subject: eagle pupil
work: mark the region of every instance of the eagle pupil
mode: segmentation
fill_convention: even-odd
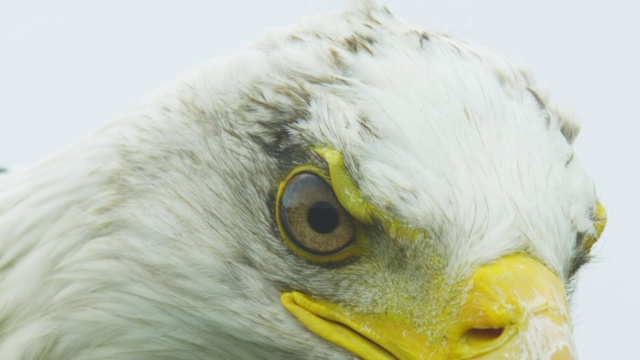
[[[309,209],[307,216],[307,220],[312,229],[319,233],[326,234],[335,230],[339,222],[338,210],[333,205],[328,202],[321,201],[313,204]]]

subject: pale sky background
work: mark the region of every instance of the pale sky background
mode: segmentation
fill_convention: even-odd
[[[396,16],[425,29],[445,31],[494,50],[514,62],[532,68],[540,83],[552,89],[554,98],[569,106],[582,120],[582,132],[576,142],[577,153],[592,175],[602,200],[609,213],[609,223],[604,235],[595,247],[596,261],[582,270],[573,308],[577,346],[582,359],[640,359],[640,270],[640,235],[632,227],[639,224],[640,180],[637,158],[640,154],[638,98],[640,94],[639,5],[629,0],[591,1],[550,1],[465,0],[393,1],[384,1]],[[267,28],[287,26],[306,16],[339,11],[344,0],[318,1],[285,0],[185,1],[68,1],[0,0],[0,166],[16,167],[34,162],[88,134],[161,85],[174,79],[192,67],[209,59],[231,53],[254,40]]]

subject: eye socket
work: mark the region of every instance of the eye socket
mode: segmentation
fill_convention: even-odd
[[[280,220],[284,230],[295,246],[315,255],[331,255],[345,249],[355,242],[355,224],[350,214],[341,206],[332,189],[323,179],[312,173],[304,172],[296,175],[288,181],[280,200]]]

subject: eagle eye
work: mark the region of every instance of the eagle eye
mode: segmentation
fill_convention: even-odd
[[[355,223],[351,216],[339,202],[331,186],[318,175],[308,172],[302,172],[294,176],[286,183],[279,202],[279,219],[282,228],[294,246],[314,255],[329,255],[337,253],[351,246],[355,241]]]

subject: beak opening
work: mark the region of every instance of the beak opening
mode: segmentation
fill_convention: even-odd
[[[524,255],[509,255],[491,264],[479,267],[467,281],[468,286],[456,303],[457,310],[454,315],[438,320],[438,326],[417,327],[415,319],[405,318],[408,314],[366,314],[350,311],[348,306],[318,300],[296,291],[282,293],[281,299],[284,307],[312,332],[364,359],[539,359],[543,358],[556,360],[575,359],[576,353],[572,335],[572,327],[563,283],[560,278],[539,262]],[[429,297],[415,299],[415,303],[429,302]],[[451,304],[440,304],[443,308]],[[406,305],[415,307],[416,303]]]
[[[329,341],[339,346],[364,359],[380,359],[391,360],[397,358],[373,340],[368,338],[356,330],[359,326],[347,317],[337,305],[329,303],[321,303],[314,300],[299,292],[294,291],[290,292],[285,292],[281,295],[281,299],[283,306],[311,331]],[[349,324],[357,328],[355,329],[348,325]]]

